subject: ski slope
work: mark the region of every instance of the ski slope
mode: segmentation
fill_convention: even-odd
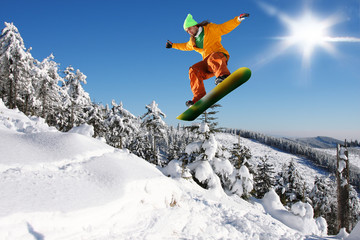
[[[125,150],[114,149],[98,139],[91,138],[92,127],[85,125],[74,129],[68,133],[59,132],[55,129],[47,126],[42,118],[28,118],[17,110],[8,110],[0,100],[0,187],[2,195],[0,199],[0,239],[86,239],[90,240],[113,239],[315,239],[326,239],[321,230],[320,222],[299,213],[295,214],[282,208],[275,194],[270,194],[262,200],[245,201],[237,197],[203,189],[192,181],[179,178],[167,178],[157,167],[134,155]],[[259,156],[267,152],[279,161],[289,161],[290,156],[243,139],[244,143],[256,149],[254,155]],[[220,134],[218,137],[222,144],[232,144],[225,139],[237,140]],[[311,178],[310,167],[305,170]],[[295,221],[303,224],[290,224]],[[303,160],[298,158],[299,166]]]

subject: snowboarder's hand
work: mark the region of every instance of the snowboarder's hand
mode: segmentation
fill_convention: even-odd
[[[248,17],[251,15],[248,13],[244,13],[239,16],[239,20],[240,22],[244,20],[246,16],[247,17]]]
[[[166,48],[172,48],[173,43],[168,40],[167,39]]]

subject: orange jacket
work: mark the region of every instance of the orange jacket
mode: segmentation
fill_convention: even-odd
[[[222,46],[221,41],[221,36],[226,34],[230,32],[237,27],[240,23],[238,16],[222,24],[218,24],[210,23],[204,27],[204,41],[203,48],[197,48],[195,42],[195,38],[190,38],[189,42],[183,43],[173,43],[172,47],[179,50],[186,51],[190,51],[194,50],[200,53],[204,59],[212,53],[215,52],[221,52],[225,54],[229,57],[228,51]]]

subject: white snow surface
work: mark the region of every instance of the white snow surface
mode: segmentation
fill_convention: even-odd
[[[116,239],[313,239],[306,236],[313,233],[314,226],[290,226],[287,214],[291,214],[291,219],[296,218],[312,220],[299,205],[295,211],[298,215],[288,212],[279,216],[276,211],[283,210],[272,193],[269,199],[245,201],[235,195],[231,196],[210,190],[205,190],[192,181],[181,178],[179,164],[176,160],[164,170],[173,178],[166,176],[155,166],[125,150],[117,150],[96,139],[90,137],[92,129],[87,126],[83,126],[68,133],[62,133],[48,126],[39,118],[28,118],[17,110],[6,109],[0,99],[0,187],[1,191],[0,206],[0,239],[85,239],[89,240]]]
[[[357,223],[357,224],[350,234],[346,239],[347,240],[356,240],[360,239],[360,222]]]
[[[315,235],[319,235],[321,234],[316,223],[315,219],[313,219],[313,210],[310,204],[300,203],[295,204],[291,210],[293,211],[290,212],[282,205],[279,197],[274,190],[271,190],[267,193],[266,193],[262,201],[265,209],[270,215],[282,222],[291,228],[295,229],[305,234],[310,235],[314,234]]]
[[[351,148],[348,154],[348,158],[344,157],[342,157],[349,160],[349,164],[352,165],[356,166],[356,167],[360,168],[360,148],[358,147],[354,148]],[[328,154],[335,156],[337,155],[337,148],[333,148],[329,149],[317,149],[318,151],[322,151]]]
[[[71,133],[77,133],[85,136],[92,137],[94,134],[94,127],[90,125],[86,124],[82,124],[82,125],[74,127],[68,132]]]
[[[209,139],[203,143],[202,148],[205,149],[205,154],[207,155],[207,159],[210,160],[212,160],[215,156],[218,146],[217,147],[217,142],[214,135],[210,135]]]

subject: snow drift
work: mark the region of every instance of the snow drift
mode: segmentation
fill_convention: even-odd
[[[25,239],[39,231],[48,238],[63,239],[72,239],[65,236],[83,232],[84,229],[104,223],[113,215],[122,212],[122,221],[130,222],[131,217],[136,211],[137,205],[149,205],[155,208],[165,208],[170,206],[180,191],[175,184],[152,165],[125,150],[117,150],[96,139],[90,137],[93,128],[85,125],[76,128],[68,133],[61,133],[47,126],[41,118],[28,118],[16,110],[7,110],[0,101],[0,156],[0,187],[4,197],[0,198],[0,239]],[[140,219],[131,219],[137,223]],[[62,229],[68,230],[63,233]]]
[[[272,216],[291,228],[295,229],[307,235],[326,235],[328,230],[318,227],[323,225],[318,225],[313,216],[313,209],[310,204],[306,203],[299,202],[293,205],[290,212],[281,204],[280,199],[276,193],[273,189],[267,192],[262,200],[263,205],[266,211]]]
[[[305,212],[300,205],[295,211],[297,215],[286,212],[279,206],[275,196],[271,192],[268,200],[264,200],[264,207],[256,202],[250,203],[241,199],[236,195],[228,196],[224,192],[207,190],[200,187],[192,181],[181,178],[181,169],[179,162],[175,160],[164,169],[164,173],[174,178],[167,177],[155,166],[125,150],[117,150],[96,139],[91,138],[93,129],[88,125],[81,126],[67,133],[62,133],[53,128],[47,126],[41,118],[27,117],[17,110],[7,110],[0,99],[0,186],[2,193],[0,200],[0,239],[149,239],[304,239],[306,234],[316,234],[316,227],[307,225],[303,226],[289,224],[289,218],[313,223],[305,206]],[[199,178],[206,172],[199,171]],[[228,166],[220,163],[219,167]]]

